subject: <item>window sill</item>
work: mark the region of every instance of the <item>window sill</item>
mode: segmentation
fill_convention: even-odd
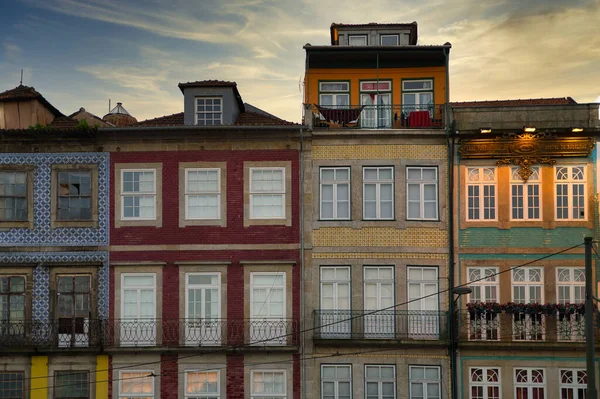
[[[0,221],[0,229],[22,228],[27,228],[31,230],[33,229],[33,221]]]
[[[62,220],[51,220],[51,228],[98,228],[98,220],[68,220],[70,221]]]

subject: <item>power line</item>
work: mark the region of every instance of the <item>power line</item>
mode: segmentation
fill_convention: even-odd
[[[437,292],[396,304],[380,309],[370,311],[354,316],[322,325],[278,336],[268,338],[263,340],[221,348],[211,351],[183,356],[179,356],[178,359],[185,359],[200,356],[212,355],[212,354],[250,347],[254,347],[258,344],[279,340],[298,334],[302,334],[338,324],[366,317],[383,311],[390,310],[418,301],[445,293],[450,292],[450,288],[437,291]],[[516,266],[511,267],[462,284],[456,285],[454,288],[467,286],[476,282],[482,281],[494,276],[496,276],[549,258],[569,251],[584,245],[581,243],[570,247],[541,257]],[[115,368],[96,370],[96,372],[111,371],[157,364],[162,363],[162,359],[157,361],[147,362],[124,366]],[[30,377],[23,380],[29,380],[53,377],[50,375],[44,376]],[[451,314],[450,317],[455,317]]]

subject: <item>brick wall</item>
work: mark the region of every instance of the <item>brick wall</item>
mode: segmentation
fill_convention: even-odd
[[[229,399],[244,399],[244,356],[240,354],[227,354],[227,370],[226,397]]]
[[[178,389],[179,378],[178,369],[178,354],[163,354],[161,357],[161,366],[160,371],[161,375],[160,386],[160,399],[177,399],[179,390]]]
[[[163,268],[162,281],[162,290],[163,294],[162,303],[162,316],[163,320],[177,320],[185,316],[179,314],[179,297],[180,293],[179,280],[179,273],[177,265],[170,263],[167,266]],[[179,341],[178,331],[164,331],[163,339],[163,343],[168,344],[177,344]]]

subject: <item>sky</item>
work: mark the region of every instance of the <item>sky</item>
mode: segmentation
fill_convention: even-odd
[[[300,121],[305,54],[303,44],[328,45],[330,23],[392,23],[417,21],[419,25],[419,44],[453,44],[450,56],[451,101],[460,101],[571,96],[580,103],[600,102],[600,0],[346,0],[342,1],[318,0],[0,0],[0,92],[18,86],[21,68],[24,72],[23,84],[33,87],[67,116],[81,107],[101,117],[108,112],[108,102],[123,102],[124,107],[139,120],[180,112],[183,108],[183,97],[177,86],[179,82],[213,79],[236,81],[243,100],[287,120]]]

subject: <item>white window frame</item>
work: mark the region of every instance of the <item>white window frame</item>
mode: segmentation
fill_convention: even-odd
[[[518,167],[510,167],[510,220],[515,221],[538,221],[542,219],[543,212],[542,183],[542,179],[541,168],[538,166],[532,166],[530,169],[535,172],[525,181],[516,173],[522,168]],[[523,218],[514,217],[515,203],[519,198],[522,202]],[[530,209],[537,209],[539,217],[529,217],[529,213]],[[530,187],[537,187],[538,195],[530,195],[528,191]],[[519,195],[515,195],[513,192],[514,189],[518,189],[519,186],[523,192]],[[537,196],[538,205],[536,208],[530,201]]]
[[[319,82],[319,88],[320,92],[331,93],[335,92],[346,93],[350,91],[350,83],[347,81],[323,81]],[[347,88],[338,90],[332,89],[323,89],[323,84],[343,84],[347,85]]]
[[[395,171],[393,166],[363,166],[362,170],[363,184],[363,220],[394,220],[395,216]],[[386,185],[391,184],[391,190],[392,196],[391,200],[392,204],[392,215],[388,218],[381,217],[381,186],[385,184]],[[375,185],[376,195],[375,203],[376,205],[376,216],[373,218],[366,217],[366,205],[365,207],[366,197],[365,193],[367,185]],[[376,180],[367,180],[365,177],[365,173],[367,169],[375,169],[377,174]],[[391,169],[391,179],[380,179],[379,175],[382,169]]]
[[[283,314],[280,318],[285,319],[287,314],[286,279],[286,272],[250,272],[250,305],[251,309],[250,313],[252,318],[258,317],[262,317],[264,316],[254,315],[253,310],[254,288],[268,288],[267,300],[270,295],[270,291],[275,288],[281,288],[283,293]],[[257,284],[254,281],[254,277],[259,275],[266,276],[271,276],[282,277],[282,284],[280,285],[275,284],[276,279],[272,284],[267,285]]]
[[[319,216],[321,220],[351,220],[352,217],[351,212],[351,167],[320,167],[319,172],[319,208],[320,214]],[[337,213],[338,206],[337,189],[338,185],[348,185],[348,217],[344,218],[338,217]],[[325,218],[323,215],[323,186],[327,185],[331,185],[333,192],[332,207],[333,205],[333,218]],[[323,180],[323,170],[333,170],[334,174],[334,180]],[[348,174],[348,180],[337,180],[337,170],[347,170]]]
[[[383,38],[395,37],[396,39],[396,46],[400,44],[400,35],[398,34],[381,34],[380,37],[380,42],[379,44],[383,46],[382,41],[383,43]],[[394,45],[390,45],[388,46],[393,46]],[[387,46],[389,45],[385,45]]]
[[[472,289],[472,293],[468,296],[470,303],[478,303],[499,302],[499,289],[498,267],[485,266],[487,267],[471,267],[467,268],[467,278],[469,287]],[[485,313],[475,313],[469,315],[469,328],[471,340],[500,340],[499,315],[495,313],[483,312]],[[478,281],[471,281],[471,273],[476,270],[480,271]],[[493,299],[491,292],[495,292]],[[480,278],[487,276],[484,280]]]
[[[557,221],[584,221],[588,220],[587,209],[587,171],[585,165],[560,165],[554,167],[554,177],[555,181],[554,188],[555,210],[554,208],[555,216]],[[568,217],[566,218],[559,217],[558,210],[558,185],[567,185],[567,201]],[[574,186],[583,185],[583,194],[577,196],[582,196],[583,206],[577,208],[583,210],[584,216],[574,217],[573,214],[574,187]],[[558,180],[558,170],[562,168],[567,168],[568,179],[562,180]],[[583,173],[583,179],[579,180],[572,177],[574,168],[581,168]]]
[[[350,107],[350,83],[347,81],[327,81],[323,82],[319,82],[319,105],[326,107],[330,107],[334,109],[346,109]],[[345,89],[324,89],[323,86],[327,84],[338,84],[347,86]],[[322,95],[332,96],[332,105],[323,105]],[[338,97],[347,99],[344,103],[348,105],[338,105]]]
[[[563,303],[578,303],[575,301],[576,295],[576,287],[579,287],[582,291],[582,299],[581,303],[584,303],[585,299],[585,269],[580,267],[556,267],[556,297],[557,303],[561,303],[559,292],[560,286],[569,287],[569,300]],[[569,274],[569,281],[560,281],[559,277],[561,273],[561,270],[568,270]],[[584,277],[582,282],[581,280],[577,281],[575,279],[575,273],[576,269],[580,271],[579,275]]]
[[[285,167],[251,167],[249,170],[249,187],[250,209],[250,219],[270,220],[273,219],[286,219],[286,171]],[[276,196],[281,196],[282,202],[282,216],[278,217],[270,216],[272,217],[259,217],[254,215],[254,202],[255,196],[263,196],[261,195]],[[253,191],[253,173],[260,170],[261,171],[272,171],[279,170],[282,174],[282,187],[281,191]]]
[[[364,366],[364,386],[365,398],[366,398],[372,395],[367,395],[367,384],[370,382],[376,382],[378,387],[378,394],[377,399],[383,399],[382,390],[383,383],[393,383],[394,389],[393,391],[394,393],[393,399],[396,399],[397,395],[396,378],[396,366],[389,364],[380,364],[382,365],[374,364],[368,364]],[[369,379],[367,376],[367,368],[378,368],[380,372],[382,368],[391,368],[393,371],[394,379],[385,379],[380,377],[376,379]]]
[[[469,398],[473,399],[471,387],[476,386],[483,387],[483,399],[489,399],[488,394],[487,387],[498,387],[498,398],[502,398],[502,388],[501,367],[469,367]],[[483,378],[486,380],[482,381],[472,381],[473,371],[477,369],[481,369]],[[495,370],[498,377],[498,382],[487,381],[487,377],[488,370]]]
[[[559,397],[561,397],[562,391],[563,389],[567,389],[573,391],[573,399],[584,399],[587,395],[585,394],[581,396],[578,395],[578,390],[581,389],[585,390],[585,393],[587,393],[587,371],[584,369],[561,368],[559,371]],[[571,383],[562,383],[562,377],[564,372],[572,372],[571,376],[574,381]],[[584,372],[586,377],[586,383],[579,383],[578,373]]]
[[[498,186],[497,167],[466,167],[466,185],[465,199],[466,197],[465,211],[466,221],[496,221],[498,218]],[[469,201],[471,197],[468,190],[472,187],[477,187],[479,192],[478,196],[473,196],[474,200],[476,198],[479,214],[479,218],[471,218],[469,214]],[[494,218],[485,218],[485,201],[484,190],[489,187],[493,187],[494,193],[493,197],[489,196],[486,198],[492,198],[494,202],[493,207],[488,207],[489,211],[493,210],[494,214]],[[471,170],[478,170],[478,181],[472,181],[469,180]],[[484,170],[487,170],[493,172],[494,180],[484,180],[485,176]]]
[[[128,399],[133,398],[154,398],[155,394],[154,370],[123,370],[119,371],[118,394],[119,398],[124,398]],[[148,373],[148,376],[144,377],[139,377],[139,379],[149,377],[152,383],[152,392],[148,394],[149,393],[139,393],[141,394],[133,393],[123,393],[122,389],[122,385],[123,381],[138,379],[138,377],[134,378],[128,378],[124,379],[122,375],[128,373],[135,373],[139,374],[144,373]]]
[[[221,220],[221,168],[186,168],[184,174],[185,172],[185,220]],[[217,216],[212,218],[193,218],[189,216],[189,197],[191,196],[216,197],[217,201]],[[189,190],[189,172],[217,172],[217,191],[201,191],[193,192]]]
[[[217,126],[223,124],[223,97],[213,97],[199,96],[194,98],[194,115],[195,125],[198,125],[199,120],[198,115],[201,114],[210,114],[219,113],[220,115],[219,124],[213,124],[215,123],[199,125],[200,126]],[[219,100],[220,104],[220,112],[208,111],[198,111],[198,101],[201,100]],[[210,119],[211,123],[215,121],[214,119]],[[208,119],[203,120],[206,122]]]
[[[286,370],[264,369],[266,370],[258,369],[254,369],[250,371],[251,376],[251,380],[250,387],[251,393],[250,397],[258,399],[266,399],[281,398],[285,399],[287,396],[287,376]],[[283,374],[283,393],[265,392],[254,392],[254,382],[256,373],[269,374]]]
[[[190,318],[189,313],[189,289],[217,289],[217,294],[219,314],[221,309],[221,272],[190,272],[185,274],[185,314],[186,318]],[[193,284],[189,282],[189,276],[217,276],[217,284]]]
[[[422,399],[429,399],[428,394],[427,386],[433,384],[437,384],[440,395],[439,398],[443,397],[442,396],[441,385],[441,367],[437,366],[417,365],[409,365],[409,398],[413,399],[412,388],[413,384],[421,384],[423,387],[423,394]],[[425,369],[436,369],[438,372],[438,379],[436,380],[426,378],[422,379],[413,378],[413,369],[417,368]]]
[[[484,302],[488,302],[486,292],[486,288],[495,288],[495,297],[492,302],[499,302],[499,290],[498,267],[492,266],[486,266],[484,267],[467,267],[467,273],[468,285],[474,290],[469,295],[469,300],[471,303]],[[480,279],[477,281],[471,282],[471,272],[477,269],[480,270]],[[479,298],[475,300],[473,298],[476,287],[480,288]],[[486,299],[486,301],[481,301],[482,297]],[[482,277],[486,277],[485,279],[481,279]]]
[[[334,398],[339,399],[339,383],[342,382],[349,383],[350,388],[349,393],[349,399],[352,399],[353,395],[352,364],[321,364],[320,373],[320,378],[321,382],[320,389],[321,393],[320,397],[323,399],[323,384],[326,382],[332,382],[334,385]],[[337,375],[337,368],[347,368],[349,371],[349,379],[334,378],[332,379],[324,379],[323,374],[323,369],[326,367],[334,367]]]
[[[153,167],[148,169],[121,169],[121,185],[120,189],[121,201],[121,220],[125,221],[136,220],[156,220],[157,216],[157,170]],[[125,217],[125,197],[153,197],[154,211],[152,217]],[[124,174],[129,172],[134,173],[147,173],[152,172],[153,176],[153,185],[154,189],[152,192],[128,191],[124,191]]]
[[[406,216],[407,220],[420,220],[435,221],[439,220],[439,171],[437,166],[406,166],[406,197],[407,201],[406,208]],[[425,211],[424,187],[428,185],[434,185],[435,189],[435,217],[431,218],[424,217]],[[420,192],[419,204],[420,204],[420,217],[410,217],[409,210],[409,202],[417,202],[415,201],[410,201],[408,196],[409,186],[412,185],[418,185]],[[416,180],[409,180],[409,170],[420,170],[422,175],[425,169],[435,170],[435,180],[423,179],[423,178]],[[426,202],[432,202],[431,200]]]
[[[368,35],[364,34],[351,34],[353,35],[348,35],[348,45],[351,46],[367,46],[368,44]],[[351,40],[357,38],[364,39],[364,44],[353,44],[352,45]]]
[[[402,92],[432,92],[434,91],[433,80],[434,79],[406,79],[402,81]],[[410,83],[419,82],[430,82],[431,88],[406,88],[404,84],[408,82],[412,82]]]
[[[538,396],[534,396],[533,390],[536,388],[541,388],[543,393],[542,398],[546,398],[547,389],[546,384],[547,379],[546,372],[545,368],[529,367],[514,367],[513,370],[513,374],[514,388],[515,398],[519,397],[517,393],[518,389],[525,389],[527,393],[526,395],[522,395],[521,397],[533,398]],[[542,383],[532,382],[533,371],[541,371],[543,379]],[[527,376],[527,382],[517,382],[517,373],[521,370],[525,371]]]
[[[125,286],[125,277],[153,277],[153,282],[152,289],[154,293],[154,300],[155,310],[154,308],[155,320],[157,317],[158,304],[157,297],[157,277],[156,273],[141,273],[129,272],[127,273],[121,273],[121,300],[120,298],[121,306],[121,318],[124,318],[125,308],[124,291],[127,287],[127,289],[135,289],[139,291],[141,289],[149,289],[151,286],[138,285]],[[138,302],[138,314],[140,313],[139,304]]]
[[[195,370],[185,370],[184,377],[184,395],[185,399],[194,399],[198,398],[200,399],[204,399],[221,398],[221,385],[220,370],[204,370],[206,369],[199,370]],[[191,373],[206,374],[213,373],[217,373],[217,383],[216,385],[217,389],[217,393],[188,393],[187,389],[188,385],[188,375]]]
[[[525,304],[534,303],[544,303],[544,267],[520,267],[512,270],[511,275],[512,288],[511,292],[512,302],[516,302],[518,300],[515,297],[515,288],[521,286],[525,287],[525,295],[524,302],[517,302],[520,303],[527,303]],[[540,286],[540,298],[539,302],[532,302],[531,296],[531,292],[529,288]],[[521,272],[521,271],[525,273],[524,277],[526,281],[516,281],[515,278],[516,274]],[[540,275],[540,281],[531,280],[533,274],[536,269]]]

